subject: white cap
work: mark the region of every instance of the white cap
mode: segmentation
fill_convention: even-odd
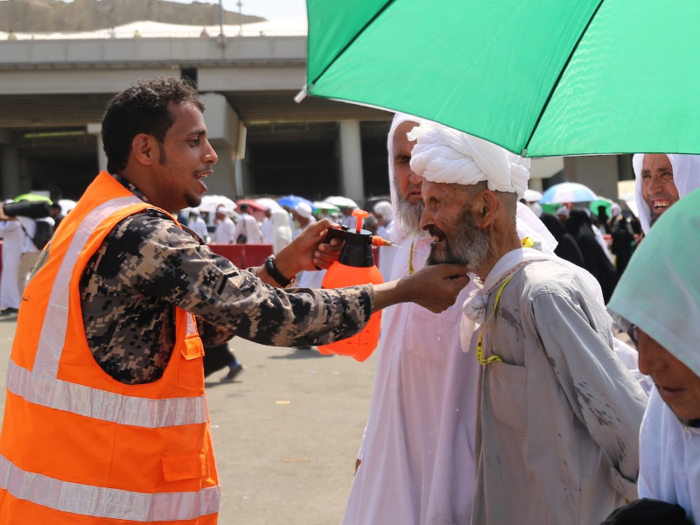
[[[568,208],[566,206],[562,206],[556,210],[556,214],[560,216],[568,217],[570,216],[570,212]]]
[[[295,212],[300,216],[306,218],[311,218],[312,216],[312,208],[306,203],[301,202],[294,209]]]

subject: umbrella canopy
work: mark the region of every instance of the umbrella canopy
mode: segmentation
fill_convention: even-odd
[[[542,204],[556,204],[582,202],[590,202],[598,199],[596,193],[586,186],[578,183],[567,182],[554,185],[544,192],[543,196],[540,202]]]
[[[383,0],[349,1],[307,0],[309,25],[307,85],[305,91],[314,95],[411,113],[471,133],[522,155],[533,156],[646,152],[700,153],[700,52],[700,3],[695,0],[642,1],[622,0],[523,0],[516,2],[495,2],[491,0],[444,0],[426,3],[422,0]],[[663,28],[664,38],[650,37],[649,27]]]
[[[355,201],[349,198],[341,196],[332,196],[325,199],[323,201],[333,205],[339,208],[345,208],[349,207],[351,208],[355,208],[359,207]]]
[[[274,200],[270,198],[260,198],[255,200],[264,207],[268,208],[273,212],[280,210],[281,210],[281,206]]]
[[[77,205],[76,201],[75,201],[68,199],[60,199],[59,198],[58,203],[61,208],[61,214],[65,216],[66,215]]]
[[[202,195],[202,201],[198,209],[203,212],[214,213],[220,205],[225,207],[228,212],[232,212],[236,210],[237,206],[230,198],[219,195]]]
[[[536,202],[540,201],[543,197],[542,193],[535,190],[527,189],[524,194],[523,199],[527,202]]]
[[[326,211],[339,213],[340,209],[336,206],[328,202],[319,201],[315,201],[313,204],[313,211]]]
[[[237,202],[237,205],[239,208],[241,204],[247,204],[252,210],[257,211],[264,212],[265,208],[265,206],[257,201],[258,200],[248,199],[242,199]]]
[[[297,205],[303,202],[307,204],[313,209],[313,203],[307,199],[297,196],[293,195],[289,195],[279,199],[278,202],[280,206],[286,206],[290,208],[290,209],[294,209]]]
[[[595,215],[598,215],[598,206],[602,206],[605,208],[607,216],[612,218],[612,207],[614,203],[612,200],[599,196],[596,200],[592,201],[589,207],[590,211]]]
[[[32,193],[26,193],[15,197],[14,202],[25,201],[31,201],[29,202],[44,201],[50,204],[54,203],[50,198],[43,195],[36,194]]]

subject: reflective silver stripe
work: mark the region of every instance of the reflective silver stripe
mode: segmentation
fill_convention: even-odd
[[[140,522],[150,522],[188,520],[218,512],[220,500],[220,486],[211,487],[195,492],[159,493],[142,493],[73,483],[60,480],[39,474],[24,471],[0,454],[0,488],[7,490],[13,497],[56,510],[87,516],[119,519]]]
[[[109,216],[124,207],[134,204],[143,204],[143,201],[134,196],[130,196],[111,200],[104,203],[94,209],[84,218],[73,237],[59,268],[51,292],[37,350],[33,371],[35,375],[47,378],[56,378],[62,350],[65,343],[68,315],[70,284],[71,276],[78,258],[88,240],[97,227]]]
[[[205,396],[161,399],[151,399],[117,394],[65,381],[37,376],[27,369],[19,366],[10,359],[7,374],[7,386],[8,390],[32,403],[43,406],[105,421],[126,425],[149,428],[156,428],[205,423],[207,419],[207,405]]]
[[[193,314],[187,313],[186,335],[189,335],[198,334],[196,319],[195,318]]]

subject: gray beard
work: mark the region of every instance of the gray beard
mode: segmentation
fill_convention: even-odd
[[[482,230],[476,227],[473,219],[469,215],[465,215],[460,222],[460,229],[454,233],[451,245],[445,236],[445,250],[437,254],[434,245],[431,249],[427,262],[428,265],[443,264],[457,264],[470,265],[475,270],[484,260],[488,254],[490,243],[490,238],[488,234]]]
[[[420,231],[420,223],[424,208],[424,202],[421,200],[414,203],[409,202],[399,195],[397,190],[398,203],[397,210],[398,219],[404,229],[409,232],[414,233]]]

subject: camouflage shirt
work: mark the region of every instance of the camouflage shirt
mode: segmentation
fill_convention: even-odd
[[[153,382],[161,377],[173,351],[175,336],[174,311],[177,306],[197,316],[199,331],[205,345],[219,344],[237,336],[265,345],[292,346],[324,344],[356,334],[368,321],[373,308],[374,294],[371,284],[338,290],[279,289],[265,284],[250,271],[237,268],[227,259],[215,254],[194,234],[179,228],[168,216],[157,210],[151,209],[124,219],[108,235],[86,266],[80,282],[83,318],[89,348],[100,367],[111,377],[127,385]],[[138,197],[147,202],[147,198],[124,178],[114,177]]]

